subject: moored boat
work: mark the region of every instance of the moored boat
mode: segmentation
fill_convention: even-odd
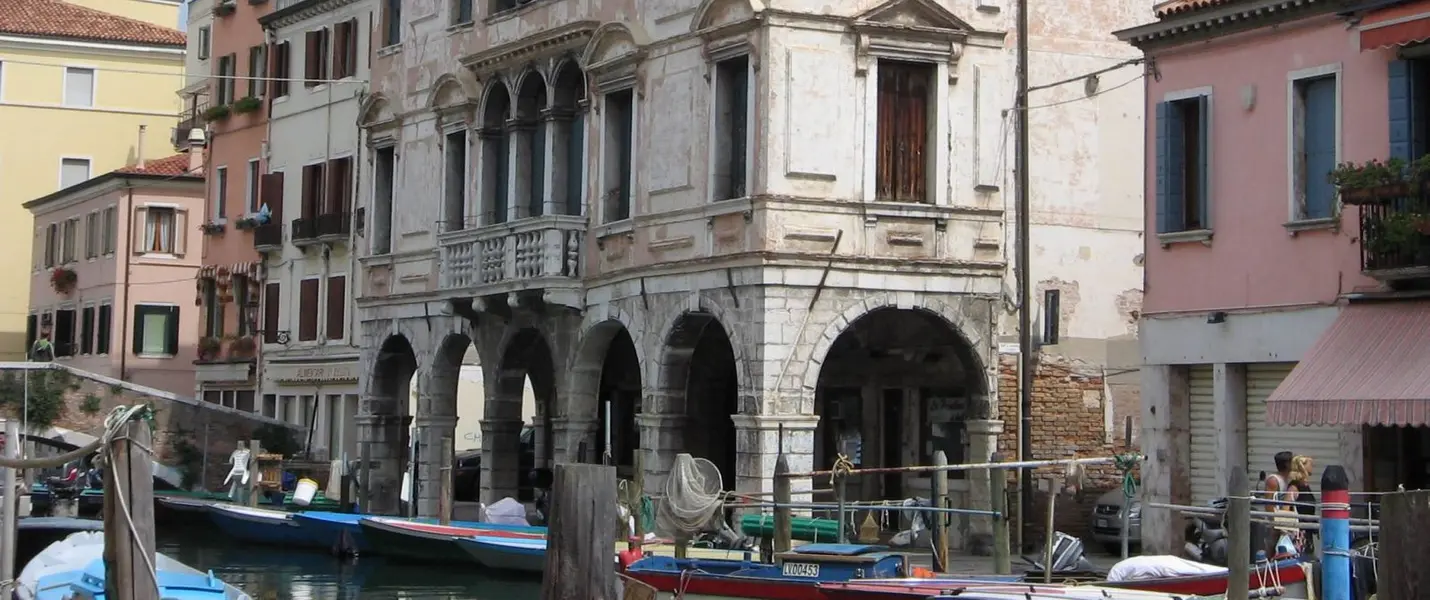
[[[468,538],[456,538],[456,544],[481,566],[492,570],[523,574],[540,574],[544,572],[547,543],[546,539],[477,536]]]
[[[661,592],[674,592],[724,598],[745,598],[767,600],[825,600],[817,584],[868,578],[887,578],[905,576],[908,565],[905,555],[889,552],[882,546],[854,544],[817,544],[805,545],[775,557],[775,565],[742,560],[680,559],[663,556],[649,556],[633,563],[626,570],[624,574]]]
[[[479,527],[460,527],[414,522],[401,519],[378,517],[365,517],[358,521],[365,543],[386,557],[403,560],[444,563],[475,563],[474,559],[457,543],[456,539],[483,536],[512,538],[545,539],[546,528],[541,527],[482,523]]]
[[[275,510],[223,504],[211,504],[209,508],[209,515],[213,523],[229,536],[237,540],[255,543],[281,545],[292,547],[320,547],[313,537],[307,536],[293,519],[292,513]]]
[[[824,600],[871,600],[875,599],[918,600],[1025,600],[1033,598],[1064,600],[1186,600],[1185,596],[1172,594],[1089,585],[1072,585],[979,581],[975,580],[925,579],[925,585],[897,595],[886,595],[890,592],[874,581],[821,582],[818,586]]]
[[[52,544],[27,564],[16,581],[14,596],[18,600],[60,600],[79,597],[103,597],[106,573],[103,559],[104,543],[102,532],[79,532]],[[211,572],[205,573],[159,553],[155,562],[160,596],[166,600],[250,600],[249,596],[214,576]]]
[[[527,526],[505,525],[468,521],[454,521],[448,526],[441,526],[432,518],[409,519],[325,511],[306,511],[293,514],[293,520],[299,524],[305,534],[313,538],[315,544],[344,554],[373,552],[373,548],[367,541],[359,521],[365,519],[457,528],[462,529],[452,535],[463,535],[469,529],[475,532],[490,531],[513,531],[526,535],[544,535],[545,529]]]

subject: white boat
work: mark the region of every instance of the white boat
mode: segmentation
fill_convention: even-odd
[[[25,566],[16,582],[14,597],[18,600],[62,600],[74,597],[93,597],[104,592],[105,572],[103,559],[104,541],[103,532],[78,532],[48,546]],[[212,572],[205,573],[162,554],[156,554],[156,567],[161,597],[167,600],[252,600],[247,594],[215,577]]]

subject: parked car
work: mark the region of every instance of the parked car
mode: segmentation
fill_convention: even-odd
[[[1116,488],[1105,493],[1098,498],[1094,506],[1091,523],[1094,541],[1101,544],[1111,552],[1120,553],[1122,529],[1121,516],[1123,500],[1123,492],[1121,488]],[[1141,504],[1139,499],[1132,499],[1129,506],[1128,535],[1129,543],[1132,548],[1140,547],[1141,539]]]
[[[455,458],[456,469],[453,475],[454,500],[466,502],[479,502],[481,485],[481,459],[482,453],[479,448],[458,452]],[[538,482],[534,479],[535,449],[535,428],[527,426],[522,429],[519,439],[520,452],[518,466],[518,500],[525,502],[532,501],[534,497],[533,489]]]

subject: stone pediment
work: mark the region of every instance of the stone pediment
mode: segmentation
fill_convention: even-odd
[[[855,27],[890,28],[911,28],[925,30],[942,30],[951,32],[968,33],[975,30],[971,25],[934,0],[891,0],[855,17],[854,21]]]

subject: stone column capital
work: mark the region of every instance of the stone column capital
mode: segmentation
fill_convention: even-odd
[[[742,415],[732,415],[731,419],[737,428],[759,430],[778,430],[782,426],[786,431],[807,430],[811,431],[816,429],[820,419],[818,415]]]
[[[636,415],[635,419],[638,425],[643,428],[670,429],[683,427],[689,420],[688,415],[678,414],[655,414],[644,413]]]
[[[481,429],[484,434],[491,433],[502,433],[519,432],[524,424],[522,420],[505,420],[483,419],[481,422]]]
[[[1000,420],[989,420],[971,419],[965,421],[965,426],[969,434],[996,435],[1003,433],[1004,429],[1004,422]]]
[[[553,417],[551,421],[553,429],[558,431],[567,430],[584,430],[592,427],[599,423],[599,419],[582,416],[575,417],[571,416],[561,416],[559,417]]]
[[[417,427],[445,427],[450,428],[455,427],[458,421],[458,417],[454,416],[428,415],[415,417],[415,423]]]

